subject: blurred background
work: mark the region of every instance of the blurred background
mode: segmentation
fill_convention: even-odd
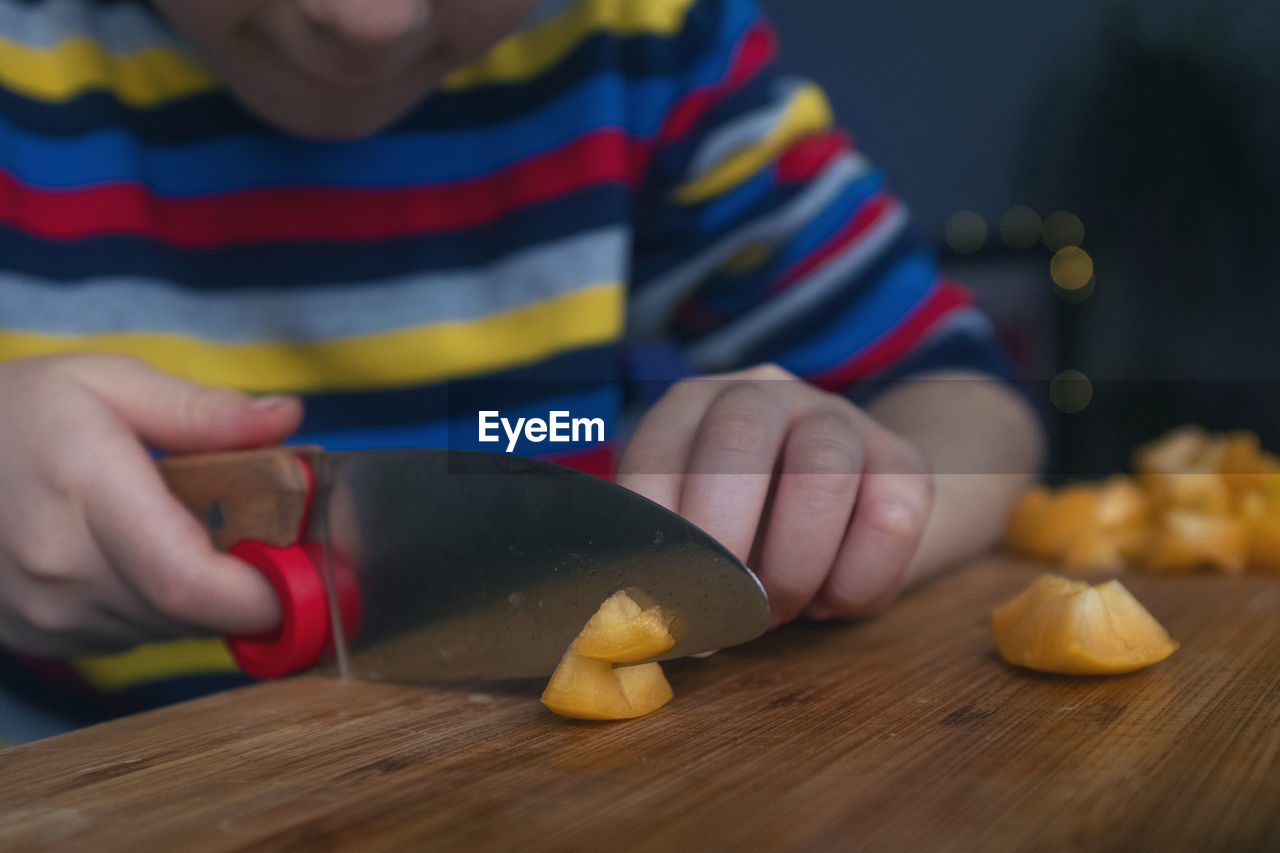
[[[992,0],[977,5],[925,0],[877,3],[854,0],[763,0],[781,34],[784,66],[824,85],[842,122],[912,208],[921,233],[937,247],[944,269],[976,290],[1036,398],[1042,399],[1052,434],[1051,482],[1126,469],[1134,446],[1184,422],[1219,429],[1252,428],[1272,450],[1280,447],[1280,4],[1270,0],[1223,2],[1095,0],[1048,4]]]

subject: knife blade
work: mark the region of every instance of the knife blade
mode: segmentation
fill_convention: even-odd
[[[206,528],[216,544],[265,571],[282,600],[282,627],[268,637],[234,638],[229,644],[246,672],[275,675],[288,658],[286,671],[324,663],[339,674],[374,680],[415,681],[513,678],[547,676],[600,603],[619,588],[664,609],[677,642],[663,659],[728,647],[753,639],[768,627],[768,599],[754,574],[710,535],[669,510],[605,479],[552,463],[497,453],[443,450],[385,450],[330,452],[310,447],[171,457],[159,461],[167,486]]]

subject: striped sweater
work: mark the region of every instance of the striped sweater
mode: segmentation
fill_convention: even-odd
[[[359,142],[309,142],[276,133],[241,109],[148,4],[134,0],[0,0],[0,360],[44,353],[99,351],[132,354],[168,372],[204,383],[304,395],[306,418],[299,439],[335,449],[386,446],[480,447],[475,412],[482,407],[516,417],[560,409],[603,418],[611,432],[626,400],[648,398],[679,377],[773,360],[824,388],[855,393],[861,381],[945,365],[1002,371],[989,329],[961,288],[938,277],[930,253],[912,236],[904,206],[886,190],[884,178],[833,124],[829,105],[817,87],[779,73],[774,35],[755,0],[551,0],[477,63],[461,69],[391,129]],[[214,646],[190,643],[71,663],[63,674],[109,687],[143,704],[172,698],[177,674],[203,686],[222,685],[230,664]],[[609,441],[558,445],[552,458],[605,474],[611,459]],[[546,455],[546,447],[522,443],[516,451]]]

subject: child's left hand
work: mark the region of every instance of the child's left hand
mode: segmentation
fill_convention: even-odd
[[[777,366],[766,365],[738,372],[684,381],[672,387],[643,418],[622,458],[617,481],[685,517],[719,540],[757,573],[769,595],[774,627],[805,612],[816,618],[871,613],[890,603],[904,584],[908,566],[924,532],[933,503],[934,478],[921,452],[844,398],[818,390]]]

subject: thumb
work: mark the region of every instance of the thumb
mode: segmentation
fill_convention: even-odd
[[[193,383],[153,369],[142,362],[128,357],[95,357],[73,367],[75,377],[107,406],[143,441],[171,451],[186,452],[246,448],[278,443],[297,429],[303,411],[299,400],[289,397],[251,397],[236,391]]]

